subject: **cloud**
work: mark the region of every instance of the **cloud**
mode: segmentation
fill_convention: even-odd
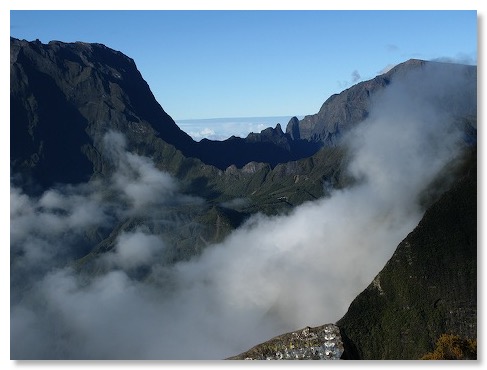
[[[463,53],[459,53],[453,57],[440,57],[433,59],[432,60],[432,61],[448,63],[453,63],[469,65],[477,65],[477,58],[476,53],[469,54]]]
[[[198,197],[180,194],[176,180],[166,173],[158,170],[150,159],[128,152],[124,136],[115,132],[108,132],[104,138],[103,155],[110,159],[114,167],[112,175],[105,180],[94,180],[86,184],[72,185],[62,185],[48,190],[38,197],[30,197],[12,185],[10,191],[10,238],[12,262],[11,287],[15,288],[29,286],[50,270],[60,268],[87,254],[104,239],[108,238],[113,229],[123,228],[126,221],[138,217],[140,223],[144,219],[152,224],[173,222],[165,230],[178,227],[177,221],[165,219],[168,207],[183,205],[201,206],[204,201]],[[148,258],[156,252],[153,238],[148,230],[131,230],[135,232],[130,239],[128,234],[119,235],[117,253],[112,262],[124,267],[128,267],[127,256],[129,252],[125,246],[129,244],[138,249],[138,258],[144,255]],[[13,289],[13,300],[21,299],[20,289]],[[135,240],[142,240],[145,244],[135,245]],[[134,259],[133,264],[144,262]]]
[[[396,64],[389,64],[387,65],[378,72],[377,73],[378,75],[386,73],[390,71],[395,65]]]
[[[205,138],[211,140],[225,140],[233,136],[244,138],[251,132],[257,133],[269,127],[275,127],[277,123],[281,123],[284,127],[292,117],[284,116],[276,117],[252,117],[230,118],[200,119],[177,121],[178,126],[189,134],[194,140],[199,141]]]
[[[214,130],[207,127],[206,127],[198,131],[189,131],[188,133],[194,140],[199,141],[205,138],[212,140],[218,140],[217,138],[221,137],[220,136],[216,134]],[[226,136],[222,139],[226,139],[227,137]]]
[[[58,190],[47,190],[39,199],[31,199],[16,188],[12,187],[10,195],[11,212],[11,240],[14,244],[28,236],[34,234],[38,236],[57,234],[61,236],[68,231],[76,233],[76,231],[85,228],[96,225],[103,225],[107,220],[107,216],[100,204],[101,200],[97,193],[92,193],[90,184],[77,187],[66,186]]]
[[[119,236],[118,235],[114,253],[107,254],[107,262],[116,266],[119,266],[125,269],[131,269],[143,266],[151,265],[154,260],[164,249],[164,242],[157,236],[141,231],[136,231],[134,232],[122,232]]]
[[[385,47],[388,52],[395,52],[399,50],[399,47],[397,45],[393,44],[387,44]]]
[[[354,70],[351,75],[352,84],[354,84],[358,82],[361,78],[361,77],[358,71],[356,70]]]
[[[340,80],[342,81],[337,81],[337,86],[341,89],[345,89],[349,87],[350,87],[350,85],[356,84],[361,78],[361,76],[357,70],[353,70],[351,74],[350,81]]]
[[[74,187],[66,186],[47,191],[39,198],[30,198],[19,189],[12,186],[10,192],[11,215],[10,220],[11,278],[12,296],[14,300],[21,295],[15,288],[30,284],[40,278],[49,270],[63,266],[74,258],[78,258],[87,253],[90,244],[95,242],[96,237],[90,237],[90,232],[96,229],[102,231],[112,223],[113,219],[106,204],[102,201],[101,194],[93,190],[99,185],[95,182]]]
[[[136,212],[147,212],[146,206],[158,206],[163,204],[168,201],[173,199],[176,194],[177,186],[176,180],[168,174],[156,169],[153,162],[148,158],[129,153],[126,149],[125,137],[120,132],[108,132],[104,138],[105,149],[108,155],[116,165],[116,170],[112,177],[112,184],[113,188],[121,193],[129,204],[131,211]]]
[[[82,273],[65,264],[50,266],[48,258],[35,280],[21,286],[18,298],[11,302],[11,338],[12,358],[117,359],[221,359],[241,352],[276,335],[308,325],[313,326],[336,321],[344,314],[353,298],[366,287],[391,256],[397,245],[418,223],[424,211],[418,201],[419,196],[437,175],[462,150],[461,133],[450,110],[455,100],[468,111],[475,112],[475,95],[462,79],[440,72],[424,70],[410,75],[406,82],[395,81],[374,100],[369,117],[344,139],[352,155],[348,172],[358,180],[355,185],[346,189],[332,191],[329,197],[301,205],[285,216],[255,215],[220,244],[207,247],[202,254],[184,262],[169,266],[160,255],[169,246],[162,242],[163,236],[143,227],[117,234],[114,250],[99,257],[108,268],[91,274]],[[31,245],[52,254],[48,247],[48,233],[57,238],[72,230],[64,226],[75,213],[74,204],[83,205],[82,198],[98,202],[98,218],[104,220],[144,209],[153,210],[143,216],[147,219],[160,216],[155,210],[167,203],[160,198],[179,198],[177,182],[158,170],[150,160],[126,152],[120,136],[114,134],[111,152],[118,171],[103,191],[92,193],[72,187],[71,193],[49,192],[38,199],[30,198],[14,188],[11,192],[11,221],[15,225],[13,255],[21,259],[29,241],[33,243],[44,241],[47,245]],[[130,272],[145,265],[150,271],[141,279]],[[77,216],[78,229],[90,228],[90,224],[85,217]],[[22,273],[33,274],[13,263],[12,276]],[[125,191],[124,183],[131,184],[138,191]],[[157,193],[158,197],[144,197],[148,189]],[[116,203],[109,201],[114,194],[121,194]],[[29,226],[29,220],[38,220],[36,226]],[[132,195],[140,192],[142,202]],[[113,209],[123,204],[123,212]]]
[[[220,206],[225,208],[236,209],[247,206],[247,205],[251,204],[251,200],[247,198],[235,198],[228,201],[224,202],[221,203]]]

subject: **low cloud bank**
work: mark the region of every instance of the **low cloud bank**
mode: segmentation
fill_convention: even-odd
[[[219,245],[210,246],[200,255],[189,261],[170,266],[161,262],[160,255],[166,247],[161,235],[153,234],[142,228],[117,235],[116,247],[98,259],[105,271],[89,276],[77,272],[68,264],[82,241],[97,239],[89,232],[96,226],[110,225],[128,215],[151,215],[151,210],[167,206],[168,202],[202,202],[178,194],[177,181],[156,169],[151,160],[126,152],[121,134],[111,133],[106,137],[108,152],[118,169],[107,186],[96,183],[50,190],[37,199],[30,198],[14,187],[11,192],[11,283],[15,290],[11,302],[11,352],[14,359],[221,359],[241,352],[273,336],[308,325],[313,326],[336,321],[345,313],[353,298],[368,285],[390,257],[398,244],[418,223],[423,211],[418,204],[418,197],[443,167],[458,155],[462,147],[462,133],[445,107],[453,98],[461,107],[471,105],[466,89],[471,89],[463,80],[424,70],[410,76],[406,82],[393,82],[374,104],[369,117],[344,139],[354,156],[348,171],[358,180],[356,186],[333,192],[329,197],[298,206],[290,215],[277,217],[256,215]],[[132,270],[149,265],[151,272],[142,280],[133,278]]]
[[[274,117],[252,117],[230,118],[199,119],[185,120],[177,120],[178,126],[190,135],[194,140],[199,141],[205,138],[211,140],[225,140],[233,136],[245,138],[251,133],[259,133],[263,130],[269,127],[275,127],[279,122],[284,129],[292,116],[276,116]]]

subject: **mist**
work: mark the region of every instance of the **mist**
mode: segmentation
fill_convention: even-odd
[[[276,335],[303,327],[335,322],[343,316],[352,300],[368,285],[392,255],[396,247],[418,223],[424,211],[419,202],[420,196],[443,169],[460,155],[463,145],[462,129],[448,108],[454,100],[463,110],[461,115],[475,112],[470,89],[461,78],[426,69],[410,75],[406,81],[395,81],[374,100],[369,117],[346,135],[344,142],[352,156],[348,171],[356,180],[355,186],[333,191],[328,197],[296,207],[289,215],[271,217],[257,214],[218,245],[208,246],[200,256],[172,265],[163,262],[163,251],[169,247],[162,236],[142,228],[117,235],[115,248],[99,257],[97,263],[104,268],[96,274],[82,274],[70,263],[81,256],[78,247],[97,239],[89,233],[94,226],[111,227],[128,216],[160,217],[158,210],[175,203],[200,204],[205,200],[181,194],[176,179],[158,170],[150,159],[127,152],[123,135],[113,132],[105,136],[106,155],[112,159],[116,170],[106,183],[97,182],[51,189],[38,198],[31,198],[15,187],[11,189],[11,359],[222,359],[242,352]],[[150,270],[148,276],[141,280],[130,273],[143,265]]]

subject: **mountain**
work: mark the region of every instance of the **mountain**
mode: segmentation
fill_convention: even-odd
[[[104,169],[100,157],[101,135],[110,130],[117,130],[125,133],[132,149],[144,145],[146,154],[154,154],[156,146],[173,147],[187,158],[196,158],[223,171],[232,164],[240,168],[251,161],[268,163],[274,166],[279,163],[306,157],[316,152],[319,146],[292,140],[279,129],[264,130],[261,134],[252,134],[245,138],[231,138],[222,142],[205,140],[197,143],[181,130],[155,99],[132,59],[101,44],[51,42],[47,44],[23,41],[11,38],[11,144],[11,164],[13,173],[22,173],[31,181],[35,181],[44,188],[56,183],[76,183],[88,180],[95,173],[103,173]]]
[[[224,141],[203,140],[197,143],[180,129],[155,99],[132,59],[101,44],[51,42],[47,44],[23,41],[11,38],[11,172],[15,175],[12,180],[27,190],[39,193],[57,183],[81,183],[91,178],[106,177],[114,168],[103,156],[104,147],[103,136],[110,131],[121,131],[126,137],[128,150],[152,158],[159,168],[179,178],[185,191],[193,192],[217,202],[225,202],[237,197],[251,197],[271,213],[322,196],[331,184],[344,184],[348,181],[334,160],[342,164],[346,156],[343,144],[338,147],[340,134],[348,130],[369,114],[370,102],[393,81],[419,68],[429,73],[425,66],[434,65],[434,70],[444,68],[449,79],[458,74],[467,75],[473,96],[467,100],[475,102],[476,68],[440,63],[412,60],[399,65],[387,73],[365,82],[360,83],[327,100],[318,114],[306,117],[300,121],[296,118],[291,119],[284,134],[280,126],[265,129],[259,134],[250,134],[245,138],[232,137]],[[465,109],[448,103],[446,111]],[[477,108],[469,106],[467,110],[471,114]],[[469,126],[474,138],[476,129]],[[276,201],[287,197],[287,202]]]
[[[462,178],[434,204],[427,210],[417,227],[402,241],[389,261],[370,284],[351,304],[346,314],[337,322],[344,341],[349,349],[348,357],[359,359],[418,359],[428,352],[432,351],[435,343],[442,334],[455,334],[462,338],[477,339],[477,170],[476,151],[473,151],[464,165]]]
[[[171,208],[171,217],[178,220],[177,224],[153,225],[146,218],[132,217],[121,220],[112,230],[100,228],[93,233],[77,255],[89,257],[112,249],[117,236],[123,232],[130,232],[145,224],[148,230],[162,232],[175,248],[167,251],[167,261],[186,259],[198,253],[209,244],[219,242],[253,213],[260,211],[270,214],[291,209],[294,205],[321,195],[320,191],[309,191],[308,186],[321,188],[320,182],[325,173],[315,177],[317,184],[309,183],[297,190],[294,180],[288,178],[294,171],[298,177],[309,166],[290,165],[296,169],[282,173],[279,163],[312,154],[318,146],[290,139],[279,127],[266,129],[260,134],[251,134],[246,138],[231,138],[223,142],[204,140],[197,142],[181,130],[155,99],[132,59],[101,44],[51,42],[47,44],[11,38],[10,91],[11,122],[10,153],[11,183],[28,194],[38,196],[49,189],[67,185],[83,184],[90,180],[108,181],[117,170],[117,163],[107,157],[106,134],[119,131],[126,138],[126,151],[150,158],[160,170],[166,171],[177,178],[181,192],[205,198],[205,202],[189,207],[185,205]]]
[[[411,59],[403,63],[399,64],[387,72],[367,81],[361,82],[343,91],[328,98],[323,104],[318,113],[306,116],[301,120],[291,119],[285,130],[291,137],[327,145],[336,145],[344,133],[369,116],[373,101],[392,83],[403,78],[412,71],[424,70],[428,73],[428,68],[436,73],[440,72],[445,78],[450,78],[455,75],[460,74],[467,76],[467,82],[471,86],[466,90],[473,94],[468,101],[475,102],[477,72],[476,67],[426,61],[415,59]],[[459,115],[475,111],[475,107],[471,105],[461,107],[457,106],[453,108],[463,110]],[[448,102],[444,102],[447,109],[452,109],[448,106]]]
[[[29,194],[39,194],[57,184],[75,184],[98,178],[107,178],[114,171],[113,164],[104,157],[104,135],[112,130],[123,133],[127,141],[127,150],[153,159],[159,168],[178,178],[183,191],[197,194],[217,204],[237,198],[253,198],[249,208],[238,208],[244,215],[240,219],[257,210],[272,214],[323,195],[323,184],[339,183],[340,170],[333,162],[338,154],[343,157],[342,149],[318,151],[322,144],[292,138],[279,127],[265,129],[259,134],[250,134],[245,138],[232,137],[224,141],[203,140],[197,143],[180,129],[157,102],[132,59],[101,44],[51,42],[47,44],[11,38],[11,77],[10,81],[11,103],[11,151],[10,162],[13,184],[20,186]]]
[[[201,212],[215,212],[224,219],[232,212],[229,225],[237,226],[251,214],[258,212],[273,214],[290,211],[296,205],[322,197],[334,188],[342,188],[354,182],[345,169],[350,156],[345,143],[341,143],[340,136],[370,114],[371,102],[393,82],[417,70],[428,72],[445,69],[446,80],[458,75],[467,76],[468,85],[458,93],[470,92],[472,96],[461,99],[462,104],[452,104],[451,91],[444,110],[464,119],[470,141],[476,141],[475,118],[470,118],[475,111],[476,67],[410,60],[369,81],[362,82],[328,99],[318,114],[306,117],[300,121],[295,117],[291,119],[284,134],[280,125],[243,138],[232,137],[224,141],[203,140],[197,143],[180,129],[155,99],[132,59],[101,44],[51,42],[47,44],[11,38],[11,101],[11,156],[10,161],[13,184],[32,194],[39,194],[57,184],[77,184],[92,179],[106,179],[115,171],[114,164],[106,158],[104,136],[111,131],[122,132],[126,139],[128,151],[151,158],[158,168],[176,177],[183,192],[204,197],[208,203]],[[233,204],[228,212],[219,204]]]
[[[165,138],[167,144],[176,145],[184,150],[192,146],[192,139],[178,128],[155,100],[147,84],[142,78],[132,59],[101,44],[88,44],[79,42],[70,44],[55,41],[46,45],[39,42],[27,42],[11,38],[11,162],[12,172],[25,174],[28,180],[36,182],[43,188],[59,183],[76,183],[86,181],[94,174],[104,172],[99,148],[102,135],[110,130],[124,131],[132,146],[161,137]]]
[[[293,140],[290,135],[284,133],[278,123],[275,128],[268,127],[259,133],[250,133],[246,138],[242,138],[233,136],[228,139],[221,141],[203,139],[199,142],[195,144],[195,149],[189,155],[197,157],[206,163],[211,164],[221,169],[225,169],[232,165],[241,168],[249,162],[253,162],[268,163],[272,168],[279,164],[308,157],[316,153],[321,146],[321,143],[315,143],[304,140]]]

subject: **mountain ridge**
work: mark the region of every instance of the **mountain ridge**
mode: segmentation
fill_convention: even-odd
[[[133,60],[122,53],[109,48],[102,44],[74,43],[64,43],[57,41],[52,41],[47,44],[23,41],[11,38],[11,107],[14,120],[27,116],[36,117],[37,100],[41,99],[45,110],[56,111],[55,107],[60,105],[74,107],[70,112],[59,113],[58,121],[52,123],[54,131],[63,129],[63,121],[78,121],[81,130],[83,125],[87,126],[83,145],[96,146],[96,133],[110,129],[120,129],[131,133],[129,140],[141,141],[146,134],[157,137],[174,146],[186,157],[197,158],[206,164],[215,166],[222,170],[233,164],[239,168],[252,161],[270,163],[273,167],[279,163],[306,157],[315,152],[316,145],[306,143],[300,145],[292,141],[283,133],[279,135],[270,135],[264,134],[265,138],[259,141],[254,134],[247,138],[234,138],[224,141],[211,141],[196,142],[187,134],[181,130],[155,99],[149,87],[138,70]],[[41,116],[29,121],[35,123],[28,127],[22,122],[14,122],[13,140],[31,144],[31,154],[37,158],[37,162],[30,161],[30,165],[38,165],[44,155],[38,143],[45,140],[37,129],[36,121],[48,119]],[[32,104],[24,103],[16,96],[28,95]],[[58,156],[53,153],[46,162],[53,164]],[[16,162],[17,152],[12,152],[12,157]],[[18,161],[29,162],[29,156]],[[80,179],[86,179],[89,174],[85,173]],[[41,91],[47,89],[48,93],[43,96]],[[51,96],[58,96],[55,102]],[[65,174],[69,172],[64,164]],[[70,116],[81,115],[77,119]],[[45,171],[37,171],[39,176]],[[81,132],[76,136],[83,136]]]
[[[313,142],[319,142],[325,145],[334,145],[344,133],[369,116],[372,100],[386,88],[391,82],[404,76],[412,71],[429,67],[437,69],[442,68],[451,72],[463,69],[465,74],[471,75],[470,84],[476,83],[476,66],[429,61],[417,59],[410,59],[396,65],[388,71],[369,80],[360,82],[340,92],[329,97],[323,104],[318,113],[306,116],[300,120],[291,119],[286,128],[286,133],[298,138]]]
[[[303,138],[302,125],[311,117],[318,122],[319,114],[305,117],[301,121],[292,117],[284,133],[282,129],[268,128],[257,134],[250,134],[245,138],[231,138],[225,141],[202,140],[199,144],[180,129],[155,99],[132,59],[101,44],[51,42],[44,44],[11,38],[11,168],[13,173],[22,173],[24,178],[18,183],[31,184],[29,188],[45,188],[57,183],[82,182],[94,176],[103,176],[110,170],[100,154],[102,142],[101,137],[108,130],[120,130],[127,135],[129,150],[137,150],[140,154],[155,158],[161,168],[170,172],[187,183],[188,189],[193,189],[203,181],[217,189],[226,188],[216,175],[233,166],[239,169],[252,162],[269,163],[271,171],[283,166],[290,168],[306,167],[310,158],[325,158],[319,151],[323,146],[337,145],[341,134],[359,122],[347,123],[347,129],[334,125],[333,132],[326,133],[327,141]],[[410,61],[394,67],[389,73],[406,73],[411,65],[430,63],[421,61]],[[353,86],[341,93],[345,96],[362,85],[378,86],[375,80],[384,81],[382,76]],[[322,107],[328,107],[340,94],[328,98]],[[330,179],[319,176],[317,186],[329,183]],[[59,132],[59,138],[54,141],[50,132]],[[251,174],[240,171],[240,178]],[[66,122],[74,122],[73,127],[67,127]],[[30,81],[26,73],[34,74]],[[43,94],[47,86],[50,93]],[[59,112],[58,106],[66,107]],[[303,194],[304,199],[313,199]],[[94,49],[98,59],[93,57]]]

